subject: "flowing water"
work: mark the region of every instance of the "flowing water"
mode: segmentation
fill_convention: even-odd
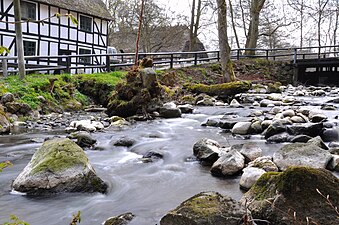
[[[137,217],[129,224],[134,225],[153,225],[158,224],[161,217],[186,199],[202,191],[216,191],[239,200],[243,194],[239,187],[240,176],[224,179],[211,176],[208,167],[204,167],[195,161],[191,160],[193,144],[201,138],[211,138],[226,146],[248,141],[241,138],[235,138],[219,129],[211,127],[202,127],[201,123],[209,117],[217,116],[233,110],[244,116],[250,113],[250,109],[232,109],[221,107],[205,107],[196,109],[195,114],[189,114],[177,119],[162,119],[145,122],[139,122],[127,128],[112,128],[92,135],[98,140],[97,144],[103,151],[86,150],[87,154],[98,175],[109,184],[109,190],[107,194],[95,194],[79,193],[61,194],[50,197],[30,197],[11,192],[10,186],[12,182],[29,161],[34,152],[42,143],[44,138],[56,135],[66,135],[61,131],[56,131],[44,133],[35,131],[23,134],[0,136],[0,161],[10,160],[14,165],[5,169],[0,175],[0,224],[7,220],[10,214],[14,214],[32,225],[68,225],[73,214],[80,210],[82,219],[81,224],[88,225],[100,224],[107,218],[131,211]],[[266,154],[272,155],[281,145],[277,144],[268,144],[259,136],[253,136],[249,141],[256,141]],[[162,153],[164,157],[151,163],[142,163],[140,159],[147,151],[154,151]],[[130,148],[113,146],[113,143],[121,137],[127,137],[137,140],[136,144]]]

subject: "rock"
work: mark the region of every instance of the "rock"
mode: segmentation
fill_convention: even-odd
[[[242,175],[239,183],[241,188],[245,190],[247,190],[251,188],[256,181],[260,178],[262,174],[266,173],[266,171],[262,169],[254,167],[248,167],[243,169],[243,173]]]
[[[111,217],[106,220],[103,224],[104,225],[126,225],[131,221],[132,221],[135,216],[134,214],[133,216],[133,214],[129,212],[129,213],[122,214],[118,216],[114,217]]]
[[[177,107],[180,109],[181,113],[188,113],[186,114],[190,113],[193,113],[194,108],[193,106],[189,104],[184,104],[186,105],[178,105]]]
[[[267,139],[272,136],[283,132],[286,131],[286,126],[279,120],[275,121],[274,120],[270,126],[266,129],[265,134],[265,139]]]
[[[40,195],[64,192],[98,192],[105,193],[107,189],[107,185],[97,176],[86,155],[82,149],[72,141],[66,138],[47,140],[35,153],[29,163],[13,182],[12,186],[14,190],[32,195]]]
[[[321,106],[321,109],[324,110],[331,110],[332,111],[337,110],[337,107],[333,105],[332,105],[325,104]]]
[[[325,144],[320,136],[316,136],[318,137],[315,137],[311,139],[308,141],[306,142],[312,144],[313,144],[325,150],[329,150],[329,149],[326,144]]]
[[[295,143],[289,144],[284,146],[276,152],[273,156],[273,162],[277,165],[280,170],[284,171],[290,166],[308,166],[314,168],[326,168],[327,164],[331,160],[332,156],[329,152],[311,143]]]
[[[142,158],[141,161],[146,163],[153,162],[155,160],[164,158],[163,157],[163,153],[155,151],[150,151],[146,153],[145,153]]]
[[[315,137],[321,134],[323,127],[324,126],[320,123],[306,123],[302,124],[299,124],[287,125],[287,132],[292,135],[307,135],[313,137]]]
[[[283,110],[282,115],[285,117],[291,117],[295,116],[295,114],[294,110],[290,110],[292,109],[284,111]]]
[[[260,134],[263,130],[261,123],[261,121],[257,120],[259,121],[256,121],[252,123],[250,128],[250,132],[256,134]]]
[[[279,170],[277,166],[273,162],[271,157],[267,156],[263,156],[256,159],[248,164],[248,167],[256,167],[265,170],[267,172],[278,172]]]
[[[321,135],[322,140],[326,142],[337,141],[339,140],[339,134],[337,129],[327,129],[323,130],[323,131]]]
[[[249,134],[252,123],[250,122],[237,122],[233,127],[231,131],[233,134],[237,134],[244,135]]]
[[[327,169],[330,169],[328,170],[339,172],[339,155],[333,155],[333,156],[328,165],[327,164]]]
[[[196,105],[201,106],[214,106],[214,99],[210,97],[207,97],[203,98],[203,99],[196,102]]]
[[[293,116],[292,118],[291,116],[291,121],[294,123],[305,123],[308,121],[304,121],[306,120],[302,117],[300,116]]]
[[[82,120],[78,121],[73,121],[71,122],[69,127],[71,128],[75,128],[76,130],[81,131],[95,132],[95,131],[104,129],[104,125],[100,122],[89,120]]]
[[[237,151],[235,150],[230,150],[222,155],[212,166],[211,171],[212,175],[219,176],[230,176],[234,175],[238,173],[244,168],[245,164],[245,159],[243,155]]]
[[[136,140],[126,137],[123,137],[121,138],[114,143],[114,146],[120,146],[129,147],[133,146],[136,142]]]
[[[241,154],[245,156],[246,161],[252,161],[256,159],[257,158],[262,156],[262,149],[255,143],[244,143],[240,151]]]
[[[211,140],[212,139],[203,138],[194,144],[193,148],[193,152],[195,156],[205,164],[207,165],[211,165],[216,161],[218,160],[221,146],[220,145],[217,141]]]
[[[283,111],[281,107],[276,106],[272,108],[268,113],[274,115],[275,115],[282,112]]]
[[[246,194],[242,197],[241,201],[244,206],[246,202],[248,208],[252,213],[253,218],[263,220],[267,220],[272,224],[276,225],[297,224],[319,224],[334,225],[339,224],[338,216],[330,205],[326,199],[327,194],[334,207],[339,205],[339,180],[328,171],[321,169],[316,169],[301,167],[292,167],[281,173],[275,173],[273,172],[262,175],[259,179]],[[318,193],[317,190],[321,192],[323,196]],[[309,222],[305,221],[308,217]]]
[[[264,99],[265,100],[260,101],[260,106],[263,107],[269,107],[270,105],[277,106],[281,106],[282,104],[282,102],[280,101],[276,101]]]
[[[73,138],[77,139],[76,143],[81,147],[85,148],[89,148],[93,147],[97,140],[92,137],[91,134],[85,131],[81,131],[79,132],[73,133],[69,135],[69,138]]]
[[[229,197],[220,195],[219,193],[213,192],[202,192],[185,201],[179,206],[175,209],[166,214],[160,221],[160,225],[227,225],[236,225],[241,224],[242,219],[246,212],[243,206],[242,208],[239,203]]]
[[[9,119],[6,115],[1,105],[0,106],[0,134],[9,133],[10,131],[10,124]]]
[[[229,107],[234,108],[242,108],[243,107],[236,99],[232,99],[232,101],[230,103]]]
[[[1,96],[0,101],[0,103],[4,105],[9,102],[14,102],[15,100],[15,98],[13,94],[11,93],[5,93],[5,94]]]
[[[311,139],[313,138],[307,135],[298,135],[294,137],[291,139],[292,144],[293,143],[298,143],[296,142],[306,143]]]
[[[25,116],[29,115],[32,111],[31,107],[27,104],[26,103],[12,102],[7,102],[5,105],[8,112],[14,114],[22,115]]]
[[[270,143],[277,143],[290,142],[290,141],[292,137],[292,136],[285,132],[278,134],[272,136],[267,139],[267,142]]]
[[[168,103],[166,103],[159,109],[159,113],[161,117],[166,118],[176,118],[181,117],[181,112],[179,108],[172,102]]]

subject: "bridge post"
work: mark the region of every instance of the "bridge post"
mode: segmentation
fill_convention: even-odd
[[[66,68],[65,72],[69,74],[71,73],[70,66],[71,68],[71,57],[70,56],[66,56]]]
[[[174,61],[173,63],[174,59],[174,54],[170,54],[170,69],[173,69],[173,67]]]
[[[297,48],[294,48],[293,62],[295,65],[297,61]]]
[[[110,66],[110,56],[108,55],[106,55],[106,69],[108,73],[109,73],[111,69]]]

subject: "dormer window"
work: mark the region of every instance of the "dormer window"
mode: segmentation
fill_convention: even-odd
[[[36,4],[34,3],[23,1],[21,1],[21,13],[22,19],[24,19],[28,20],[28,19],[32,20],[36,20]]]
[[[81,15],[80,16],[80,30],[87,32],[91,32],[92,30],[92,18],[90,17],[85,16]]]

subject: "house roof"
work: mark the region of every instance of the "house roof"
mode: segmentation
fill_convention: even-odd
[[[103,1],[101,0],[34,0],[32,1],[39,2],[51,5],[70,10],[86,14],[105,19],[110,20],[112,20],[112,17]]]

